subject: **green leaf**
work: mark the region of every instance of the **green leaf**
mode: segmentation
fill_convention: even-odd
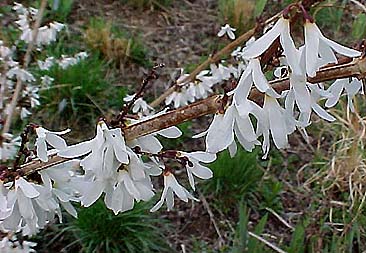
[[[304,247],[305,230],[302,224],[298,224],[296,227],[291,239],[290,246],[288,250],[289,253],[300,253],[304,252],[305,248]]]
[[[255,238],[251,237],[249,240],[248,245],[248,251],[251,252],[264,252],[263,246],[265,246],[262,243],[258,242],[259,241]],[[255,226],[254,233],[257,235],[261,235],[263,232],[268,219],[268,214],[265,214],[260,220],[258,224]]]
[[[356,18],[353,23],[352,30],[352,34],[354,38],[359,39],[363,38],[366,34],[366,14],[362,13],[360,13]]]
[[[254,16],[257,17],[262,14],[263,11],[267,2],[267,0],[257,0],[256,3],[254,12]]]
[[[247,228],[249,220],[249,213],[250,213],[247,209],[246,205],[242,203],[240,203],[239,212],[239,221],[238,226],[236,230],[236,234],[233,249],[232,247],[231,253],[237,253],[248,252],[246,251],[246,247],[248,240],[248,232]]]

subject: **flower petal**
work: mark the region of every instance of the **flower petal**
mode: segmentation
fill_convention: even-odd
[[[177,138],[181,136],[182,134],[182,133],[178,127],[171,127],[164,129],[157,132],[157,134],[158,134],[164,137],[169,138]]]
[[[216,155],[211,153],[201,151],[198,151],[194,152],[188,153],[190,154],[188,155],[194,158],[199,161],[206,163],[210,163],[216,160]]]
[[[247,59],[254,58],[258,57],[259,56],[271,46],[271,45],[280,34],[283,29],[285,28],[286,24],[287,21],[282,17],[281,17],[272,28],[272,29],[267,32],[261,37],[257,40],[250,44],[243,52],[243,57]]]
[[[35,198],[39,196],[40,194],[34,187],[31,183],[27,182],[24,178],[20,177],[15,181],[15,188],[20,188],[24,194],[27,198]]]
[[[311,23],[307,21],[305,24],[305,43],[306,65],[306,70],[307,74],[311,77],[315,76],[318,69],[318,59],[319,39],[320,33],[319,35],[319,30],[314,23]]]
[[[58,155],[62,157],[68,158],[72,158],[81,156],[86,154],[90,152],[92,147],[94,143],[93,140],[89,140],[89,141],[82,142],[74,145],[69,146],[63,150],[59,151]]]

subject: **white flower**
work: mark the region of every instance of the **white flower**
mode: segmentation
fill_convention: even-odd
[[[140,112],[146,114],[148,114],[153,108],[147,104],[147,102],[141,97],[134,102],[132,109],[132,112],[135,113]],[[123,100],[123,101],[128,102],[132,101],[136,94],[132,94],[134,95],[127,95]]]
[[[230,39],[233,40],[235,39],[235,34],[233,33],[237,30],[234,28],[230,27],[229,23],[228,25],[227,23],[224,27],[223,25],[217,35],[218,37],[222,37],[225,34],[227,34]]]
[[[59,32],[60,31],[65,27],[65,25],[61,23],[54,21],[50,23],[50,27],[53,29],[54,29]]]
[[[29,72],[23,69],[19,68],[19,66],[16,66],[12,68],[6,74],[8,78],[13,78],[15,76],[24,82],[29,82],[34,81],[36,80],[33,75]]]
[[[338,61],[334,54],[333,50],[342,55],[350,57],[357,57],[361,55],[361,52],[348,48],[337,43],[325,37],[321,32],[315,23],[310,22],[307,20],[305,24],[305,40],[306,62],[306,74],[312,77],[316,75],[316,71],[322,66],[328,63],[334,63]],[[320,58],[318,57],[320,54]]]
[[[2,214],[7,212],[8,210],[7,196],[7,192],[8,192],[4,185],[2,181],[0,181],[0,216],[2,216]]]
[[[194,97],[197,99],[206,98],[208,97],[209,93],[212,93],[212,90],[210,86],[211,85],[206,82],[200,82],[196,83],[191,83],[187,91],[189,93]]]
[[[139,146],[141,150],[147,152],[157,154],[163,147],[160,142],[156,136],[158,135],[162,136],[166,138],[176,138],[181,137],[182,133],[178,127],[173,126],[158,131],[151,134],[145,135],[137,138],[133,140],[128,141],[128,146],[132,148],[138,146]],[[142,117],[138,120],[130,119],[130,123],[133,124],[140,123],[145,121],[162,115],[166,113],[166,109],[152,115],[144,116]]]
[[[129,147],[136,147],[136,146],[140,147],[142,151],[149,152],[155,154],[162,150],[163,147],[160,142],[156,136],[156,135],[160,135],[166,138],[176,138],[181,137],[182,133],[179,129],[179,128],[173,126],[165,129],[159,130],[159,131],[152,134],[147,135],[139,137],[134,140],[128,142]]]
[[[285,19],[284,17],[281,17],[272,28],[261,37],[257,40],[250,44],[243,52],[243,57],[249,59],[257,58],[265,52],[279,36],[280,38],[280,42],[282,47],[284,51],[284,54],[287,60],[288,65],[291,67],[292,71],[296,74],[300,72],[300,68],[297,60],[298,58],[298,51],[295,46],[290,34],[290,23],[289,19]]]
[[[6,231],[15,231],[15,232],[19,230],[19,226],[28,228],[27,234],[32,234],[36,233],[37,229],[37,223],[38,219],[33,204],[32,199],[36,198],[41,195],[36,189],[34,184],[28,182],[23,178],[21,177],[15,180],[15,189],[9,191],[7,195],[8,203],[8,212],[3,213],[0,218],[1,222],[1,227]]]
[[[220,64],[219,63],[217,67],[216,64],[211,64],[210,66],[210,70],[213,78],[215,79],[215,83],[221,82],[221,81],[230,79],[232,72],[230,68],[223,66],[225,65]]]
[[[211,153],[216,153],[221,151],[227,148],[235,142],[234,133],[240,143],[246,150],[251,151],[254,147],[254,146],[259,144],[249,115],[252,111],[250,101],[247,106],[241,106],[241,110],[238,110],[238,106],[235,101],[226,109],[225,114],[216,114],[213,120],[208,129],[204,132],[193,137],[195,138],[200,137],[206,135],[206,150]]]
[[[252,83],[254,83],[255,87],[261,92],[268,94],[270,96],[279,98],[280,96],[269,84],[265,76],[262,71],[259,59],[255,58],[256,59],[250,59],[247,67],[243,74],[243,75],[242,79],[244,80],[237,85],[248,85],[251,87]],[[251,76],[252,77],[247,77],[247,75]]]
[[[263,134],[263,138],[262,149],[264,154],[262,158],[266,158],[268,154],[270,146],[270,141],[269,137],[271,133],[275,146],[280,149],[287,147],[288,143],[288,135],[295,130],[295,120],[278,104],[277,99],[267,95],[265,95],[263,110],[258,110],[258,114],[264,114],[258,117],[258,121],[257,134]]]
[[[42,76],[41,79],[41,83],[44,88],[49,88],[53,82],[54,80],[55,79],[47,75],[44,76]]]
[[[354,106],[352,101],[354,96],[358,93],[359,93],[362,88],[362,81],[359,80],[355,78],[349,79],[350,78],[347,78],[343,79],[337,79],[327,90],[331,93],[332,97],[328,98],[325,104],[326,107],[333,107],[338,101],[343,90],[346,92],[348,101],[348,106],[353,113],[354,111]]]
[[[42,180],[47,190],[52,193],[53,198],[59,202],[67,212],[71,215],[76,218],[77,214],[76,210],[70,202],[71,201],[79,202],[79,200],[76,188],[73,185],[76,179],[76,171],[79,166],[79,160],[71,160],[51,167],[47,169],[40,172]]]
[[[314,112],[320,117],[326,120],[331,122],[336,120],[336,118],[330,114],[318,104],[318,101],[324,98],[328,98],[332,95],[327,91],[326,91],[321,87],[317,84],[308,84],[308,86],[311,92],[310,91],[311,99],[311,107]]]
[[[40,185],[27,182],[24,178],[20,177],[15,180],[15,188],[7,191],[7,210],[4,212],[0,212],[0,226],[4,232],[5,231],[17,232],[21,230],[23,235],[33,235],[40,229],[44,228],[49,222],[53,220],[56,213],[61,221],[62,218],[58,198],[62,204],[63,201],[69,201],[69,199],[65,199],[66,194],[62,193],[62,192],[52,188],[52,184],[50,178],[47,178],[47,175],[44,170],[41,175],[43,181],[45,185]],[[60,193],[58,195],[56,191]],[[69,211],[67,207],[65,209]]]
[[[113,210],[115,214],[129,210],[133,208],[135,199],[138,203],[141,200],[147,201],[151,199],[154,194],[152,190],[152,186],[149,180],[141,180],[137,181],[133,180],[132,176],[129,172],[125,170],[118,171],[118,182],[112,193],[108,192],[105,199],[107,207]]]
[[[6,235],[0,242],[0,252],[3,253],[31,253],[36,252],[33,248],[38,244],[30,241],[22,240],[24,239],[18,241],[16,237],[14,236],[11,238],[9,239]]]
[[[187,89],[183,87],[182,86],[181,91],[175,91],[166,98],[165,103],[167,105],[172,104],[170,103],[174,102],[174,108],[179,108],[179,107],[187,105],[189,101],[192,102],[194,101],[194,97],[185,90]]]
[[[89,56],[87,52],[80,52],[74,55],[76,56],[73,56],[79,60],[79,61],[84,60]]]
[[[194,191],[195,189],[195,184],[193,175],[202,179],[208,179],[212,177],[213,175],[212,171],[207,167],[204,166],[199,163],[201,162],[206,163],[210,163],[216,160],[216,155],[210,153],[199,151],[189,153],[180,151],[179,153],[178,153],[180,157],[186,157],[189,159],[190,163],[186,164],[186,168],[189,181],[190,185]]]
[[[105,160],[104,169],[104,173],[94,172],[84,164],[85,176],[73,181],[73,186],[79,191],[81,204],[86,207],[92,205],[104,192],[105,194],[104,200],[107,207],[111,209],[116,213],[132,209],[135,200],[138,201],[142,200],[147,201],[154,195],[152,185],[150,179],[149,167],[144,164],[140,157],[133,153],[131,149],[127,148],[127,150],[129,157],[129,164],[127,165],[121,164],[115,157],[107,155],[108,160]],[[105,152],[111,153],[111,148]]]
[[[69,146],[59,152],[59,156],[70,158],[76,158],[84,155],[88,155],[80,161],[84,169],[93,171],[97,175],[108,173],[113,173],[120,164],[113,165],[113,160],[116,159],[120,163],[128,164],[129,161],[124,139],[120,128],[110,129],[108,127],[102,120],[97,125],[97,133],[94,139]]]
[[[172,210],[172,209],[174,205],[174,193],[182,200],[187,203],[189,199],[194,199],[192,200],[200,201],[199,200],[195,198],[181,185],[178,182],[173,174],[169,172],[166,172],[162,175],[164,175],[164,188],[162,193],[161,198],[154,206],[154,207],[149,211],[154,212],[161,208],[161,207],[164,203],[166,200],[168,211]]]
[[[39,89],[38,87],[28,85],[23,91],[22,94],[23,97],[28,97],[30,100],[31,108],[35,107],[40,105],[39,98],[39,93],[38,95]]]
[[[27,108],[23,107],[22,106],[20,113],[20,118],[23,120],[32,114]]]
[[[38,68],[39,66],[40,70],[48,70],[54,65],[54,61],[55,61],[54,57],[49,57],[44,60],[46,61],[37,60]]]
[[[53,147],[58,150],[62,150],[66,148],[66,143],[64,139],[59,136],[59,135],[63,135],[71,131],[68,129],[58,132],[53,132],[46,129],[42,127],[38,127],[34,130],[36,130],[37,137],[35,145],[36,145],[37,149],[37,156],[39,157],[41,161],[46,162],[48,161],[47,148],[47,143]]]
[[[12,137],[14,136],[8,133],[4,133],[2,137],[3,138],[2,143],[2,144],[0,147],[0,159],[2,160],[6,160],[14,157],[17,152],[17,150],[21,143],[21,140],[19,136],[15,138]]]

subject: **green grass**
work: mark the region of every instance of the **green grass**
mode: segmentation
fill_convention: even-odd
[[[220,153],[217,160],[213,163],[209,165],[213,172],[214,177],[207,181],[203,188],[206,194],[211,194],[218,200],[214,203],[221,209],[228,212],[236,203],[242,199],[244,199],[248,205],[259,209],[263,209],[267,207],[277,210],[281,209],[282,207],[279,195],[282,190],[282,184],[274,180],[270,176],[263,179],[264,171],[261,167],[262,161],[259,160],[260,154],[259,150],[257,149],[252,152],[247,152],[240,148],[239,149],[235,157],[231,158],[227,151]]]
[[[45,11],[45,14],[44,19],[48,19],[64,23],[67,22],[69,16],[72,10],[75,1],[73,0],[48,0],[48,5]],[[28,1],[31,3],[27,4],[24,4],[25,7],[29,6],[33,6],[38,9],[39,9],[41,2],[41,0],[38,0],[34,1]]]
[[[114,215],[112,211],[107,209],[101,200],[90,207],[86,208],[80,209],[78,219],[74,220],[68,225],[70,230],[79,242],[82,248],[80,252],[90,253],[95,252],[109,252],[113,253],[122,252],[130,253],[139,252],[174,252],[167,244],[164,234],[164,222],[150,213],[146,203],[136,204],[133,210],[122,213],[118,215]]]
[[[65,121],[71,123],[77,119],[77,122],[86,124],[93,123],[101,116],[112,106],[119,106],[126,93],[125,88],[111,86],[111,80],[106,80],[106,74],[108,65],[97,56],[92,55],[77,64],[66,69],[62,69],[56,65],[52,67],[49,71],[41,71],[41,74],[46,74],[55,79],[50,88],[46,89],[41,92],[41,112],[47,118],[48,122],[53,122],[57,124]]]

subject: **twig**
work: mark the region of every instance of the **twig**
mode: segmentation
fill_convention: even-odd
[[[262,242],[267,245],[267,246],[280,253],[288,253],[279,248],[275,245],[263,238],[249,231],[248,230],[248,234],[258,240]]]
[[[219,238],[219,247],[222,247],[224,242],[225,242],[223,238],[219,228],[215,220],[214,215],[206,199],[203,194],[199,191],[198,192],[203,205],[207,211],[208,215],[209,213],[210,220],[212,223]]]
[[[31,55],[32,52],[37,38],[40,25],[42,20],[43,14],[47,4],[47,0],[42,0],[40,8],[38,12],[36,20],[33,29],[32,39],[29,43],[24,57],[23,68],[26,69],[30,63]],[[19,76],[18,78],[17,76],[17,81],[14,93],[11,101],[6,119],[3,130],[3,134],[9,132],[12,120],[18,100],[20,94],[22,90],[22,81]]]
[[[114,118],[111,122],[113,126],[125,126],[125,124],[124,120],[126,116],[133,106],[137,100],[143,96],[143,93],[148,85],[152,80],[154,80],[158,79],[159,75],[157,72],[157,70],[162,68],[166,65],[162,64],[157,64],[159,65],[154,66],[148,74],[143,80],[138,90],[135,94],[131,101],[124,105],[122,109],[115,119]]]
[[[145,135],[153,133],[158,131],[184,122],[196,118],[206,115],[215,113],[222,106],[221,97],[220,95],[215,95],[205,99],[201,100],[189,105],[138,123],[130,125],[122,129],[126,140],[132,140]],[[366,76],[366,58],[359,58],[350,63],[340,64],[325,68],[317,72],[316,76],[308,80],[310,83],[316,83],[338,78],[354,77],[363,78]],[[53,156],[46,162],[34,161],[21,166],[24,175],[28,175],[34,172],[45,169],[57,164],[65,162],[70,159]],[[289,89],[289,81],[287,77],[282,79],[276,80],[270,82],[271,86],[279,93],[282,91]],[[249,99],[258,103],[260,103],[263,98],[263,94],[255,89],[253,89],[249,95]]]
[[[284,225],[292,230],[294,230],[294,227],[290,225],[287,221],[274,211],[273,209],[266,207],[265,209],[275,216],[277,219],[281,221]]]

